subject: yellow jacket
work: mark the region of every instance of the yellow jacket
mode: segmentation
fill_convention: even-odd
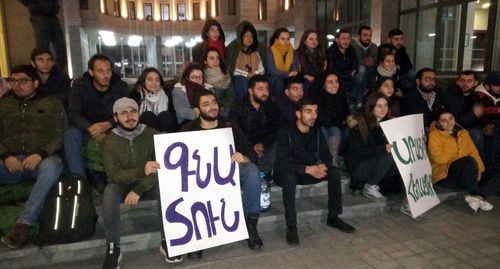
[[[436,121],[432,122],[428,138],[428,151],[432,169],[433,184],[447,177],[449,167],[451,163],[463,157],[470,156],[476,160],[480,172],[483,172],[485,169],[484,165],[480,157],[477,149],[473,143],[467,130],[457,124],[456,128],[460,129],[459,130],[456,138],[446,132],[439,130],[436,126]]]

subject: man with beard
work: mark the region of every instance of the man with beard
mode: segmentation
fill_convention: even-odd
[[[367,85],[367,79],[370,73],[374,71],[375,65],[375,61],[377,58],[377,52],[378,50],[377,45],[371,42],[372,38],[372,30],[370,26],[361,26],[358,31],[358,37],[353,41],[352,45],[356,52],[358,64],[358,71],[355,77],[355,89],[354,87],[353,92],[358,102],[361,102]],[[372,85],[368,85],[369,89]]]
[[[473,141],[481,156],[484,157],[483,153],[484,145],[484,137],[482,129],[482,118],[484,114],[484,107],[482,104],[475,101],[475,96],[474,91],[478,84],[477,74],[471,70],[465,70],[460,73],[457,79],[449,88],[446,97],[446,102],[453,113],[455,117],[456,122],[468,130]]]
[[[402,115],[418,114],[422,112],[424,119],[424,127],[427,133],[432,121],[434,111],[446,106],[446,102],[444,94],[441,89],[437,88],[436,83],[436,71],[430,68],[422,68],[417,73],[416,84],[416,88],[409,91],[403,98],[401,104],[401,109]]]
[[[230,117],[232,121],[238,124],[255,151],[259,159],[259,167],[268,177],[272,170],[275,156],[274,143],[276,139],[276,135],[280,125],[280,113],[278,105],[269,96],[269,85],[265,75],[256,75],[249,79],[249,85],[248,94],[241,100],[234,104],[230,112]]]
[[[341,188],[340,184],[341,172],[339,168],[332,166],[332,157],[329,151],[324,137],[319,127],[315,125],[318,114],[318,106],[316,101],[309,97],[305,97],[297,103],[295,110],[296,120],[281,128],[278,134],[276,149],[277,154],[276,158],[274,178],[276,183],[282,187],[283,197],[283,202],[285,210],[285,217],[287,228],[286,235],[286,239],[289,244],[294,245],[299,244],[299,238],[297,228],[297,216],[295,204],[296,185],[302,185],[315,184],[325,180],[328,180],[328,212],[327,225],[343,232],[350,233],[354,232],[355,228],[346,223],[338,217],[342,212]]]
[[[500,157],[500,71],[492,71],[487,76],[484,82],[476,87],[475,92],[475,102],[476,102],[484,106],[484,114],[482,121],[483,133],[486,137],[484,149],[485,157],[485,162],[487,170],[494,167],[500,170],[497,163]]]
[[[356,52],[354,48],[351,44],[351,32],[345,29],[341,29],[338,34],[336,38],[334,43],[328,48],[327,53],[327,67],[329,72],[336,73],[339,77],[341,88],[346,92],[350,93],[352,98],[357,100],[353,93],[351,92],[354,86],[354,78],[357,72],[359,64],[357,58]]]
[[[248,245],[250,249],[260,249],[263,244],[257,230],[257,225],[260,215],[260,188],[261,184],[259,176],[259,170],[255,164],[257,161],[256,153],[242,131],[237,124],[219,118],[219,107],[214,93],[208,90],[202,90],[195,98],[195,103],[194,105],[199,117],[183,127],[181,131],[190,131],[207,130],[219,128],[232,128],[235,145],[236,153],[231,157],[232,161],[236,161],[239,165],[240,177],[240,181],[243,194],[243,198],[244,212],[249,236]],[[251,80],[260,75],[255,75]]]
[[[63,71],[59,66],[55,64],[52,53],[49,49],[39,48],[34,48],[31,53],[31,65],[37,72],[41,80],[41,82],[37,92],[43,96],[53,95],[60,99],[66,108],[67,106],[70,88],[71,80]]]
[[[116,100],[127,95],[128,91],[127,84],[120,79],[119,75],[112,71],[112,62],[110,58],[102,54],[95,54],[88,62],[88,70],[79,81],[75,81],[71,90],[69,98],[68,116],[71,127],[66,130],[64,134],[64,150],[69,172],[80,177],[87,178],[86,174],[82,148],[91,137],[99,143],[103,141],[107,132],[114,126],[112,106]],[[100,193],[104,187],[103,179],[93,180],[94,177],[89,177],[90,182]]]
[[[139,122],[139,111],[137,103],[132,99],[124,97],[117,100],[113,106],[113,118],[117,125],[108,135],[102,149],[105,170],[109,182],[105,188],[103,199],[103,216],[107,249],[103,265],[103,269],[118,268],[122,256],[120,248],[120,204],[123,203],[127,206],[136,206],[139,200],[145,196],[152,196],[156,199],[158,194],[157,177],[157,171],[161,165],[155,161],[153,135],[159,132]],[[180,262],[182,257],[167,257],[166,244],[162,227],[161,232],[161,251],[167,262]],[[158,198],[159,218],[161,222],[161,210],[160,201]]]

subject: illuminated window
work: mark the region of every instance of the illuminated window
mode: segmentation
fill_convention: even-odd
[[[178,15],[178,19],[179,21],[183,21],[187,19],[186,12],[186,7],[185,3],[179,3],[177,6]]]
[[[113,16],[118,17],[120,17],[120,1],[118,0],[114,0],[113,7]]]
[[[161,19],[162,21],[166,21],[170,20],[169,11],[169,5],[167,4],[162,4],[160,5],[161,15]]]
[[[193,20],[199,20],[200,18],[200,3],[198,2],[193,2]]]
[[[144,3],[144,16],[145,20],[150,21],[154,20],[153,19],[153,12],[152,3]]]

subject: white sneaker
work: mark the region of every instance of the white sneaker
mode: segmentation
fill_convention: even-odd
[[[487,201],[483,199],[484,200],[480,200],[480,204],[479,206],[482,211],[489,211],[493,209],[495,207],[492,204]]]
[[[379,186],[375,185],[365,184],[362,192],[367,198],[376,202],[384,202],[387,200],[380,192]]]
[[[165,261],[168,263],[179,263],[183,261],[183,255],[173,256],[174,257],[169,257],[168,251],[162,246],[160,246],[160,253],[165,257]]]
[[[470,195],[466,195],[465,197],[465,201],[467,202],[469,206],[473,211],[475,214],[480,207],[480,205],[481,199],[475,196]]]

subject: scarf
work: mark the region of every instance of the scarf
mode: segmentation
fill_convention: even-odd
[[[221,70],[220,68],[212,69],[214,68],[207,68],[204,70],[205,76],[205,81],[209,84],[213,86],[215,88],[223,89],[227,89],[229,86],[230,82],[230,78],[229,74],[224,74]]]
[[[417,88],[422,97],[427,103],[429,110],[432,111],[432,106],[435,100],[436,93],[433,91],[429,92],[429,93],[421,91],[421,90]]]
[[[377,71],[381,76],[391,78],[393,77],[397,70],[396,67],[391,70],[386,69],[381,65],[380,64],[377,68]]]
[[[291,66],[293,62],[293,49],[291,45],[291,44],[284,45],[280,45],[276,41],[271,47],[276,69],[280,71],[287,72],[289,72]]]
[[[193,107],[194,105],[194,100],[196,96],[196,94],[206,88],[203,87],[205,86],[200,85],[189,80],[186,80],[185,89],[186,87],[186,92],[190,106]]]
[[[143,132],[146,127],[146,125],[141,123],[137,125],[137,126],[134,130],[130,131],[128,131],[124,129],[120,126],[118,126],[112,130],[112,132],[119,136],[128,140],[132,142],[133,140]]]
[[[224,59],[224,43],[220,40],[214,40],[210,38],[207,39],[209,49],[210,48],[214,48],[218,51],[221,60]]]
[[[153,112],[156,115],[168,109],[168,97],[163,89],[161,89],[156,93],[152,93],[148,91],[141,87],[140,91],[140,95],[141,101],[139,110],[140,114],[147,111]]]

